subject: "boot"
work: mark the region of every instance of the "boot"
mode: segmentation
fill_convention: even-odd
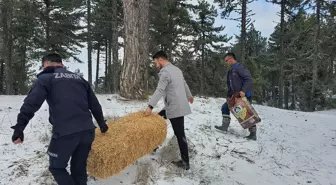
[[[223,131],[227,131],[231,120],[231,118],[226,116],[223,116],[222,122],[222,126],[215,126],[215,128],[220,130]]]
[[[152,152],[153,156],[159,148],[160,147],[156,147]]]
[[[257,140],[256,131],[251,131],[249,136],[246,137],[247,139],[252,140]]]
[[[173,161],[172,164],[174,164],[176,166],[185,170],[189,170],[190,168],[190,167],[189,163],[186,162],[182,160],[178,161]]]

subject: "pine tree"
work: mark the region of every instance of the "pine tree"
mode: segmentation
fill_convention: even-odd
[[[170,61],[174,63],[174,58],[178,56],[181,46],[190,42],[186,38],[192,35],[191,20],[192,19],[189,10],[192,10],[194,8],[184,0],[163,0],[161,1],[151,0],[150,9],[150,45],[149,50],[153,52],[160,50],[162,50],[166,52]]]
[[[233,20],[238,21],[240,22],[239,26],[241,29],[240,38],[240,42],[238,42],[242,45],[240,46],[240,50],[238,53],[239,59],[243,62],[245,61],[246,57],[246,33],[250,26],[255,21],[252,21],[251,16],[255,15],[253,14],[251,10],[248,10],[248,4],[252,3],[255,0],[214,0],[215,3],[218,3],[221,8],[225,10],[222,11],[222,18],[228,18],[229,15],[233,12],[235,12],[241,15],[241,17],[239,18],[230,18],[229,19]]]
[[[194,44],[195,50],[199,55],[200,58],[198,59],[199,63],[197,67],[199,68],[200,78],[200,94],[204,95],[205,85],[206,81],[207,81],[205,77],[209,75],[207,71],[208,64],[205,62],[210,59],[212,52],[218,51],[225,46],[222,45],[230,40],[225,35],[220,33],[224,30],[224,26],[214,27],[215,19],[217,16],[217,11],[213,5],[211,5],[204,0],[200,0],[198,5],[194,12],[197,16],[196,20],[193,25],[194,31],[195,33],[194,38],[195,42]]]
[[[57,52],[65,59],[73,58],[76,62],[84,62],[76,57],[80,52],[79,48],[85,47],[80,43],[82,39],[79,35],[83,31],[84,27],[79,24],[81,19],[84,18],[85,10],[85,6],[83,1],[75,0],[68,1],[66,0],[45,0],[43,1],[33,1],[34,5],[37,9],[37,16],[39,25],[34,38],[34,42],[39,50],[35,52],[36,58],[40,58],[40,56],[48,52]]]

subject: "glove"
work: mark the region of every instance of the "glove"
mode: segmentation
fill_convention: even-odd
[[[12,138],[12,142],[14,142],[19,139],[20,139],[22,143],[24,140],[24,133],[21,131],[14,131]]]
[[[108,128],[108,125],[105,123],[100,127],[101,133],[103,133],[107,132]]]
[[[166,111],[165,110],[161,110],[158,114],[164,118],[165,119],[167,119],[166,115]]]

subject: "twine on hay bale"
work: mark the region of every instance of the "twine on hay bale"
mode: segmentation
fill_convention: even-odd
[[[158,146],[163,143],[166,138],[167,132],[167,125],[165,120],[157,114],[154,114],[150,116],[145,116],[144,112],[135,112],[137,113],[132,113],[125,116],[116,121],[108,123],[109,129],[106,133],[102,134],[99,129],[96,129],[96,137],[93,143],[92,148],[87,163],[87,169],[89,174],[97,178],[102,178],[104,179],[120,172],[128,166],[134,163],[138,159],[151,152]]]

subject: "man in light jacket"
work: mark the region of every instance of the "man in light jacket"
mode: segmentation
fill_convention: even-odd
[[[159,114],[164,117],[169,119],[172,125],[175,134],[177,138],[182,160],[171,162],[175,165],[186,170],[190,170],[189,160],[188,147],[184,129],[184,116],[191,114],[191,109],[189,103],[193,103],[193,97],[188,86],[180,69],[169,62],[167,56],[164,51],[159,51],[152,57],[156,64],[156,67],[160,69],[158,85],[155,92],[149,102],[146,111],[146,115],[151,115],[153,109],[161,98],[164,97],[164,101],[165,107]]]

